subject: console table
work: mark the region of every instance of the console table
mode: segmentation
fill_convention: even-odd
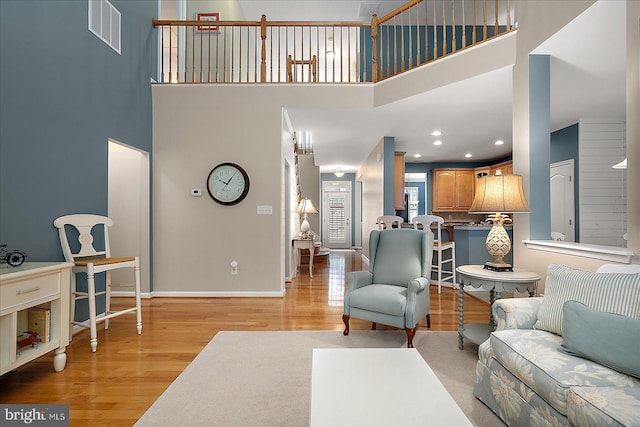
[[[61,372],[66,366],[66,347],[69,341],[70,274],[74,263],[58,262],[26,262],[17,267],[4,266],[0,268],[0,375],[10,371],[55,349],[53,364],[55,372]],[[50,334],[48,342],[42,342],[35,346],[26,347],[17,352],[17,335],[28,330],[28,309],[35,306],[48,308],[51,313]]]
[[[496,293],[504,292],[528,292],[530,297],[534,296],[540,276],[535,273],[517,269],[511,272],[498,272],[486,269],[481,265],[467,265],[456,268],[460,280],[459,293],[459,307],[458,346],[462,351],[464,337],[476,344],[480,344],[486,340],[495,328],[494,318],[491,307],[496,300]],[[490,292],[490,320],[488,324],[464,324],[464,286],[481,287]]]
[[[310,277],[313,277],[312,271],[313,269],[313,260],[315,248],[315,243],[313,239],[293,238],[293,244],[295,252],[295,271],[298,272],[300,267],[301,261],[301,250],[306,249],[309,251],[309,273]]]

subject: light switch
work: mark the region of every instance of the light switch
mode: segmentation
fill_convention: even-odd
[[[272,215],[272,206],[268,205],[258,205],[257,208],[257,214],[260,215]]]

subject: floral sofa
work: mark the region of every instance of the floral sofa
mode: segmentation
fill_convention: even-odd
[[[548,269],[544,297],[503,299],[495,302],[492,308],[497,327],[488,340],[480,345],[474,390],[474,395],[489,407],[507,424],[513,426],[640,426],[640,273],[594,273],[553,264]]]

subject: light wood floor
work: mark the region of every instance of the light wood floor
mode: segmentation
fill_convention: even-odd
[[[359,251],[333,251],[328,261],[314,265],[314,278],[309,278],[307,267],[303,265],[301,273],[286,286],[287,292],[285,298],[155,298],[143,301],[143,335],[136,335],[134,316],[126,316],[113,319],[107,332],[101,323],[98,328],[98,349],[95,354],[90,351],[88,329],[75,334],[67,350],[68,359],[65,371],[54,373],[52,366],[52,353],[28,364],[0,378],[0,403],[57,403],[70,405],[70,425],[75,426],[132,426],[219,330],[257,331],[268,330],[343,330],[341,319],[345,272],[363,269]],[[431,330],[457,330],[458,313],[457,292],[443,287],[441,295],[431,286]],[[465,321],[488,322],[489,310],[487,303],[473,297],[465,296]],[[370,329],[371,323],[353,319],[351,329]],[[419,329],[427,329],[424,319]],[[116,297],[113,306],[119,305]]]

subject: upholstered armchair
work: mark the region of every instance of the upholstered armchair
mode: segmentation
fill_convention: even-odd
[[[376,230],[371,232],[369,243],[369,271],[351,272],[347,274],[348,287],[344,300],[344,313],[342,318],[345,325],[344,335],[348,335],[350,317],[371,321],[374,329],[378,323],[405,329],[409,348],[414,347],[412,342],[418,322],[426,316],[427,326],[430,327],[430,314],[429,277],[431,269],[434,237],[432,232],[408,229],[391,229],[382,231]]]

